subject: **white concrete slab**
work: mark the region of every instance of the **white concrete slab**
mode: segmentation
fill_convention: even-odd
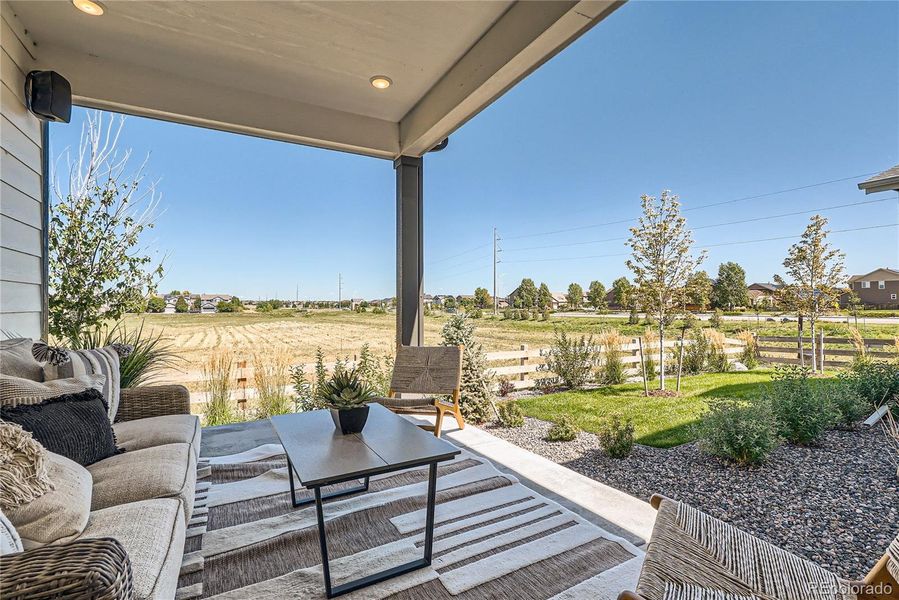
[[[498,469],[512,474],[521,480],[523,484],[536,490],[583,517],[639,546],[649,541],[656,513],[649,503],[575,472],[563,466],[499,438],[482,429],[470,424],[460,431],[453,419],[445,418],[442,437],[490,460]],[[415,416],[414,420],[429,420],[428,416]]]

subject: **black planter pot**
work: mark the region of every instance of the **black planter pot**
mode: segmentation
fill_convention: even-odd
[[[369,412],[369,405],[351,409],[339,410],[333,408],[329,409],[336,429],[340,430],[341,434],[351,434],[360,433],[363,429],[366,423]]]

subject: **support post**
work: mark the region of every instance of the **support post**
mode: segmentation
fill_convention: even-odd
[[[527,356],[523,356],[519,361],[519,366],[525,366],[528,364],[528,360]],[[520,350],[524,352],[528,350],[528,344],[520,344]],[[524,381],[527,379],[526,374],[527,373],[521,372],[519,378],[520,381]]]
[[[395,160],[394,165],[396,173],[397,235],[397,306],[396,339],[397,345],[420,346],[424,345],[423,308],[422,298],[423,290],[423,159],[419,157],[401,156]]]
[[[637,338],[640,357],[640,362],[643,381],[644,387],[644,395],[649,397],[648,388],[648,383],[645,363],[644,358],[643,346],[642,337]]]
[[[825,367],[825,335],[823,325],[820,330],[819,349],[820,354],[819,363],[819,371],[823,374]]]
[[[683,359],[684,357],[684,345],[686,328],[684,327],[681,331],[678,363],[677,370],[676,391],[679,395],[681,380]]]

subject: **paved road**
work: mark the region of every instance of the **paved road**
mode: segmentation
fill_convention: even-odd
[[[553,313],[553,317],[587,318],[603,317],[614,318],[629,318],[629,313],[614,313],[598,314],[591,312],[559,312]],[[899,328],[899,318],[895,317],[860,317],[858,320],[860,324],[866,324],[871,325],[875,324],[890,325],[895,325]],[[756,321],[756,316],[750,312],[749,314],[738,316],[722,315],[722,320],[735,321]],[[821,321],[842,323],[847,322],[854,322],[853,317],[841,316],[825,316],[820,319]],[[763,314],[758,318],[764,322],[767,318],[771,317],[780,322],[785,315],[772,316]],[[701,320],[710,320],[711,314],[696,314],[695,316]],[[795,315],[786,315],[791,319],[795,321],[796,319]],[[643,316],[641,312],[641,320]]]

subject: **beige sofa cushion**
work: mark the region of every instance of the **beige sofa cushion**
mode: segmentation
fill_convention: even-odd
[[[48,451],[46,460],[50,482],[54,488],[26,504],[6,509],[6,515],[15,527],[26,550],[50,544],[68,542],[79,536],[86,527],[91,508],[91,475],[84,467],[69,459]]]
[[[28,379],[34,381],[42,381],[43,377],[42,365],[32,355],[33,340],[25,337],[0,341],[0,373],[11,376]]]
[[[112,537],[123,545],[131,561],[135,596],[135,600],[171,600],[175,595],[184,547],[186,527],[179,502],[174,499],[156,499],[114,506],[92,512],[86,528],[80,539],[104,537]]]
[[[71,378],[42,382],[0,374],[0,403],[4,406],[33,405],[62,395],[79,393],[92,388],[102,391],[106,379],[102,374],[83,375]]]
[[[178,443],[125,452],[87,466],[93,478],[92,511],[126,503],[159,498],[176,498],[181,500],[185,523],[189,520],[193,507],[196,478],[196,459],[189,443]]]
[[[142,449],[174,443],[189,443],[195,456],[199,457],[201,430],[199,418],[193,415],[165,415],[115,423],[113,427],[118,445],[129,451]]]

